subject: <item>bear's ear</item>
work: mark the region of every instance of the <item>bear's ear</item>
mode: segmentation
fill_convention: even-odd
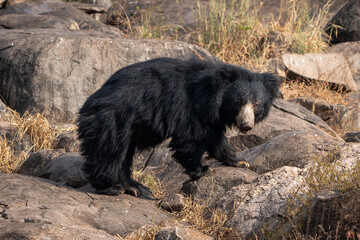
[[[237,80],[238,78],[238,73],[234,67],[230,65],[223,65],[218,69],[217,74],[218,78],[222,79],[220,80],[225,80],[230,82],[231,83]]]
[[[279,93],[279,89],[281,85],[281,79],[273,74],[269,73],[263,73],[263,83],[266,89],[271,95],[273,97],[277,97]]]

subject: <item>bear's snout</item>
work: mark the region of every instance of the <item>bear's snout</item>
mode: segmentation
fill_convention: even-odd
[[[238,127],[241,132],[246,134],[247,133],[253,128],[255,120],[254,107],[252,103],[247,103],[241,108],[237,116],[236,117],[236,123]]]

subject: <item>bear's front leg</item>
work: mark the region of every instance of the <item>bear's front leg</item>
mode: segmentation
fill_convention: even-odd
[[[205,148],[203,145],[194,143],[187,143],[177,142],[173,140],[170,144],[170,146],[174,152],[172,156],[173,156],[180,165],[185,168],[185,173],[188,174],[192,181],[194,181],[202,177],[208,172],[209,168],[208,166],[203,166],[201,162],[202,156],[205,152]]]
[[[217,144],[213,144],[208,151],[210,156],[228,166],[239,167],[246,168],[250,168],[250,164],[242,159],[240,159],[236,158],[236,152],[234,148],[229,144],[226,137],[222,134],[221,138]]]

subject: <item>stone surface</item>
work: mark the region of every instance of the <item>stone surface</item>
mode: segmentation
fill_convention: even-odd
[[[107,26],[101,23],[67,3],[55,0],[43,0],[41,1],[28,1],[7,7],[0,12],[1,18],[5,25],[4,27],[15,28],[54,28],[63,29],[80,30],[78,29],[86,30],[97,31],[114,35],[121,36],[121,31],[111,26]],[[13,21],[12,15],[16,14]],[[11,15],[7,17],[6,15]]]
[[[340,130],[347,122],[352,121],[356,121],[356,119],[351,119],[352,115],[351,111],[344,105],[338,104],[331,104],[325,101],[310,97],[302,97],[292,100],[298,103],[309,110],[313,112],[329,125],[332,129],[336,130]]]
[[[355,82],[360,88],[360,41],[355,41],[351,42],[347,42],[336,44],[329,48],[328,51],[330,53],[339,53],[343,55],[346,60],[348,65],[350,69]]]
[[[185,206],[185,199],[183,195],[181,194],[172,194],[174,195],[167,196],[163,199],[160,205],[162,208],[170,212],[178,212],[182,210]]]
[[[344,137],[346,142],[359,142],[360,144],[360,132],[349,132],[347,133],[346,133]]]
[[[142,226],[148,224],[156,224],[171,217],[165,212],[158,209],[153,201],[149,197],[136,198],[126,194],[118,196],[108,196],[93,194],[89,187],[89,191],[81,192],[58,186],[50,182],[46,182],[34,177],[15,174],[0,174],[0,239],[107,239],[119,239],[114,235],[118,234],[123,237],[136,230]]]
[[[160,229],[161,230],[156,233],[154,240],[212,240],[213,238],[200,232],[199,231],[188,228],[174,226],[176,227],[171,227]]]
[[[286,205],[289,198],[302,182],[301,174],[302,170],[296,167],[285,166],[260,176],[251,184],[239,185],[232,188],[226,192],[220,200],[216,203],[217,208],[221,209],[227,212],[231,212],[230,218],[227,222],[227,226],[234,228],[238,230],[248,237],[253,237],[254,232],[261,236],[260,232],[261,228],[269,224],[274,225],[283,219],[286,214],[284,206]]]
[[[209,59],[213,59],[212,55],[202,48],[187,43],[141,39],[129,39],[110,36],[99,32],[82,30],[78,31],[47,29],[7,30],[0,30],[0,49],[4,49],[0,53],[0,92],[10,107],[22,113],[27,110],[31,113],[38,111],[45,112],[45,116],[52,122],[73,122],[79,109],[90,94],[97,90],[116,70],[129,64],[158,57],[168,57],[187,58],[199,56]],[[29,58],[22,58],[25,54]]]
[[[20,165],[19,172],[20,174],[36,176],[40,176],[41,173],[43,168],[55,158],[64,152],[63,150],[43,149],[40,150],[34,153],[31,153],[30,155],[21,166]]]
[[[41,177],[52,180],[52,181],[59,182],[71,187],[76,188],[83,187],[88,183],[86,179],[82,170],[82,167],[85,160],[79,153],[64,153],[57,157],[51,161],[39,172],[38,176]]]
[[[358,227],[360,220],[360,191],[354,191],[356,190],[344,193],[338,192],[325,192],[318,195],[312,203],[308,217],[304,227],[306,230],[306,236],[319,236],[319,239],[355,239],[360,235],[360,231]]]
[[[9,109],[6,105],[6,104],[1,101],[0,102],[0,121],[4,121],[6,120],[8,115],[10,114],[10,110]]]
[[[335,140],[326,133],[308,131],[296,131],[283,134],[271,139],[263,144],[245,151],[238,152],[236,156],[250,163],[250,165],[257,173],[264,173],[285,166],[292,166],[303,167],[311,160],[313,160],[317,157],[325,154],[336,149],[342,142]]]
[[[80,142],[77,138],[77,133],[76,131],[73,131],[69,132],[64,132],[59,135],[56,140],[57,142],[55,145],[55,149],[63,149],[67,152],[80,152]]]
[[[360,6],[360,2],[357,0],[348,0],[347,2],[337,13],[330,21],[330,23],[341,27],[337,29],[337,31],[327,28],[328,35],[331,32],[332,43],[337,43],[351,41],[360,41],[360,11],[359,13]]]
[[[343,55],[335,53],[310,53],[305,55],[293,54],[285,54],[281,57],[287,69],[291,71],[293,74],[310,79],[328,82],[332,84],[343,86],[350,90],[357,91],[358,89],[356,84],[352,76],[351,71]]]
[[[341,138],[321,119],[312,112],[303,107],[298,104],[283,100],[284,99],[277,99],[273,104],[273,106],[267,119],[263,122],[254,127],[254,129],[249,132],[248,136],[254,135],[264,140],[265,141],[282,134],[287,132],[298,131],[323,131],[327,133],[333,137],[341,140]]]
[[[250,170],[242,168],[219,166],[221,167],[214,167],[209,174],[203,177],[196,181],[189,181],[185,182],[182,191],[191,196],[195,199],[208,206],[213,206],[217,203],[219,199],[223,197],[230,188],[237,186],[241,186],[253,182],[260,175]]]

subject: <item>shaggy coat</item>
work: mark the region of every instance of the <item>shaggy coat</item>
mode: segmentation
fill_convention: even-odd
[[[201,164],[202,156],[206,150],[209,155],[230,166],[242,166],[247,164],[235,158],[235,150],[228,144],[224,133],[227,126],[237,125],[241,131],[245,133],[251,129],[255,123],[262,121],[268,114],[273,101],[277,95],[280,83],[279,78],[267,73],[255,73],[238,66],[221,63],[215,63],[193,59],[184,61],[178,59],[160,58],[138,63],[120,69],[97,91],[89,97],[81,109],[78,120],[78,129],[79,137],[82,141],[81,146],[82,154],[86,159],[84,170],[91,183],[99,193],[112,194],[117,194],[125,192],[137,196],[141,194],[138,183],[131,178],[131,167],[135,150],[142,150],[156,146],[168,138],[172,138],[169,146],[173,152],[173,157],[181,164],[192,179],[196,179],[202,176],[208,169]]]

